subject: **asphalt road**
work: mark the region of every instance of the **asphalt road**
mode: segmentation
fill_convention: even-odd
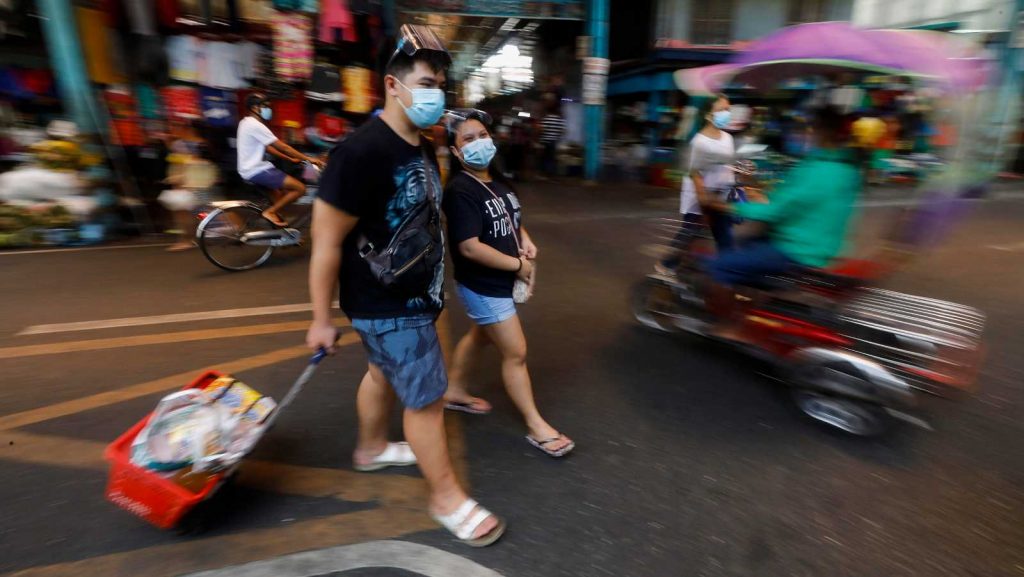
[[[0,255],[0,375],[0,573],[27,575],[176,575],[228,567],[295,553],[361,543],[371,552],[389,538],[439,549],[436,567],[447,567],[443,551],[506,576],[1024,576],[1024,305],[1023,201],[1008,199],[980,203],[953,236],[891,281],[891,288],[979,307],[988,314],[987,354],[978,395],[961,403],[939,402],[931,410],[935,432],[905,428],[876,440],[851,439],[803,420],[757,363],[710,344],[641,330],[629,315],[628,289],[650,269],[651,218],[670,214],[673,200],[651,189],[549,187],[524,189],[525,221],[541,250],[538,295],[522,310],[539,407],[551,422],[578,441],[577,451],[563,462],[550,459],[525,444],[521,423],[501,389],[495,355],[483,358],[474,374],[474,391],[495,403],[492,416],[450,416],[453,450],[479,501],[508,519],[509,533],[492,549],[469,550],[435,527],[423,513],[423,486],[414,470],[365,475],[351,473],[350,453],[354,442],[354,389],[366,365],[359,345],[348,345],[328,361],[260,446],[209,532],[184,537],[150,528],[104,501],[103,447],[145,414],[160,397],[206,367],[225,367],[267,394],[280,395],[306,362],[300,345],[308,312],[256,314],[255,308],[305,304],[305,251],[289,250],[262,269],[242,274],[222,274],[195,252],[168,255],[160,246]],[[74,330],[57,326],[19,335],[32,326],[229,310],[228,318]],[[351,576],[420,574],[411,565],[404,569],[356,568],[309,574]],[[469,326],[454,299],[444,329],[455,339]],[[873,208],[862,219],[867,229],[885,222],[893,208]]]

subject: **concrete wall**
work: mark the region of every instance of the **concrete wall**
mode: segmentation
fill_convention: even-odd
[[[740,0],[735,8],[732,31],[733,40],[745,41],[752,40],[770,33],[786,25],[789,0]]]
[[[991,30],[1007,28],[1014,12],[1014,0],[856,0],[853,12],[853,20],[856,25],[867,27],[909,27],[944,22],[960,22],[960,29],[970,29]]]
[[[790,0],[733,0],[735,4],[732,27],[732,39],[742,41],[751,40],[768,34],[786,25]],[[690,40],[690,16],[691,0],[658,0],[654,28],[655,38],[664,39]],[[827,0],[826,20],[850,20],[854,9],[854,0]],[[889,3],[914,2],[918,0],[885,0]],[[924,0],[942,2],[947,0]]]
[[[655,26],[655,39],[690,40],[690,0],[658,0],[657,4]]]

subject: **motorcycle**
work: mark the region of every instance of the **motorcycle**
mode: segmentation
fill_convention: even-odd
[[[742,342],[719,340],[711,331],[719,320],[706,303],[711,280],[701,261],[714,254],[714,242],[703,225],[690,225],[672,242],[672,250],[680,250],[681,264],[675,272],[654,272],[634,288],[632,307],[635,318],[641,325],[663,332],[692,334],[722,342],[769,362],[778,377],[788,387],[798,408],[813,420],[857,436],[881,435],[897,421],[931,429],[922,407],[927,396],[956,397],[971,393],[981,355],[981,340],[985,319],[982,312],[964,305],[895,292],[878,286],[886,267],[877,262],[844,260],[827,269],[804,268],[788,275],[767,278],[761,286],[738,289],[736,297],[744,307],[741,324]],[[663,219],[660,226],[675,233],[677,220]],[[748,161],[737,172],[750,173]]]

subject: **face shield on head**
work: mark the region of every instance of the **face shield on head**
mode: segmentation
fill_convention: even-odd
[[[447,68],[452,62],[450,54],[437,34],[429,26],[404,24],[400,29],[396,48],[389,60],[385,69],[389,67],[394,58],[403,53],[407,56],[412,57],[422,50],[436,52],[440,54]]]

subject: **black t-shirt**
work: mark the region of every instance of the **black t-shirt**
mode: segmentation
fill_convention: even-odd
[[[439,211],[442,195],[435,156],[430,146],[418,147],[409,144],[399,136],[380,117],[374,117],[332,150],[325,170],[321,178],[318,198],[360,219],[344,242],[339,282],[339,298],[342,310],[351,318],[392,318],[438,313],[443,307],[444,260],[436,267],[433,281],[424,294],[410,299],[397,295],[380,285],[370,272],[368,264],[358,253],[358,239],[362,233],[377,247],[387,246],[396,229],[411,211],[425,201],[428,173],[433,182],[435,200]],[[426,150],[432,168],[425,170],[422,150]]]
[[[520,235],[521,206],[518,198],[508,186],[493,180],[487,184],[493,194],[478,181],[466,173],[459,173],[449,184],[445,192],[444,209],[447,220],[455,278],[460,284],[481,295],[502,298],[511,298],[516,273],[489,268],[464,257],[457,248],[459,243],[472,238],[479,238],[480,242],[510,256],[519,256],[516,235]],[[509,215],[516,231],[511,230]]]

